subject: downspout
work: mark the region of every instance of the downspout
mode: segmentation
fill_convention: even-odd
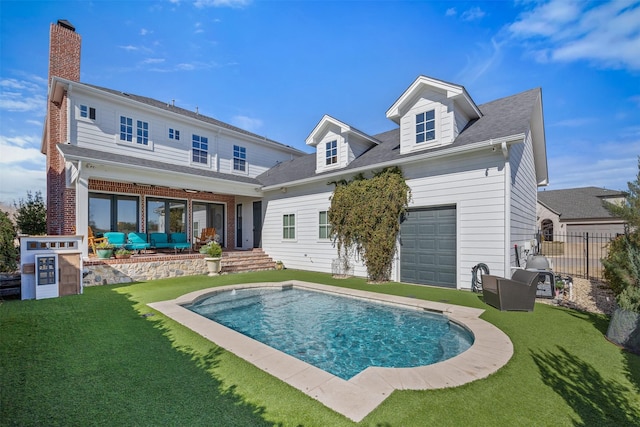
[[[504,277],[511,277],[511,266],[510,259],[511,253],[510,249],[511,239],[510,233],[511,227],[510,228],[511,215],[510,217],[511,209],[511,170],[509,158],[509,150],[506,141],[501,142],[501,150],[505,161],[504,174],[504,255]]]

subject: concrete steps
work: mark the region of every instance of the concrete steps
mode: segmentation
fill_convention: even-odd
[[[224,251],[222,255],[221,264],[221,273],[232,273],[254,271],[262,271],[275,269],[275,263],[261,248],[253,248],[255,249],[244,251]]]

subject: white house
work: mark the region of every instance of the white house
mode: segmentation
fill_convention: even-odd
[[[99,231],[132,229],[143,232],[181,230],[193,237],[202,226],[217,227],[227,248],[246,249],[259,246],[274,259],[282,260],[288,268],[330,273],[338,252],[328,237],[327,213],[333,188],[329,182],[399,165],[413,193],[408,216],[403,220],[392,280],[461,288],[471,288],[471,267],[481,262],[489,266],[492,274],[507,275],[516,264],[514,245],[524,246],[536,232],[537,189],[548,180],[541,89],[533,89],[478,106],[462,86],[420,75],[385,113],[396,129],[372,136],[349,125],[346,121],[325,115],[305,140],[313,152],[309,154],[208,117],[164,102],[78,82],[80,37],[66,20],[51,26],[50,90],[47,118],[43,140],[43,153],[47,154],[49,234],[63,234],[93,226]],[[364,265],[355,259],[355,274],[366,276]]]

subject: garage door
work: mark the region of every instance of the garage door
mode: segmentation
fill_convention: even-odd
[[[433,285],[456,288],[456,206],[444,206],[446,207],[429,208],[410,210],[401,226],[401,282]]]

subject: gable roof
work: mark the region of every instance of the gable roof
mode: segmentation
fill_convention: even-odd
[[[561,220],[596,219],[616,218],[603,205],[604,200],[611,198],[625,197],[626,193],[618,191],[595,187],[584,187],[578,188],[542,191],[538,191],[538,202],[549,209],[559,214]]]
[[[315,154],[310,154],[279,164],[257,177],[266,187],[302,182],[319,177],[353,172],[398,164],[441,154],[457,152],[486,147],[493,141],[515,136],[523,137],[529,130],[532,115],[541,98],[541,90],[536,88],[477,106],[482,113],[481,117],[470,122],[452,143],[448,145],[402,155],[400,153],[400,132],[399,128],[371,136],[381,143],[374,146],[354,160],[345,168],[329,172],[315,173]],[[544,138],[540,144],[544,146]],[[546,159],[545,170],[543,174],[546,175]]]
[[[447,98],[453,99],[462,110],[471,118],[477,118],[483,115],[464,87],[459,85],[421,75],[408,88],[388,110],[385,115],[390,119],[399,124],[400,119],[404,113],[404,110],[415,102],[415,98],[427,88],[431,88],[444,93]]]

